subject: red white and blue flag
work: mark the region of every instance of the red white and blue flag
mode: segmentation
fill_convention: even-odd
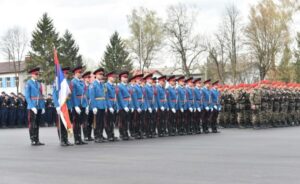
[[[56,49],[54,49],[54,57],[55,69],[56,83],[56,87],[58,91],[58,103],[60,107],[61,112],[60,115],[61,120],[66,129],[70,136],[71,133],[72,135],[72,125],[70,119],[69,113],[68,112],[68,108],[66,102],[68,97],[71,93],[71,91],[68,84],[67,79],[65,79],[65,78],[60,65],[59,62]]]

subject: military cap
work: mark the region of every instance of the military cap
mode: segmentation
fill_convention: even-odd
[[[184,80],[186,78],[183,76],[178,77],[176,80],[179,81]]]
[[[128,71],[124,71],[119,74],[119,78],[124,77],[128,77],[129,73]]]
[[[62,71],[70,71],[70,67],[64,67],[63,66]]]
[[[108,73],[107,72],[106,77],[108,77],[115,76],[116,74],[116,72],[114,71],[112,71]]]
[[[195,78],[197,79],[194,79],[193,83],[194,81],[194,83],[201,82],[201,78]]]
[[[187,83],[193,80],[193,77],[190,77],[186,79],[185,82]]]
[[[202,83],[206,84],[211,82],[211,79],[208,79]]]
[[[74,68],[73,68],[72,72],[75,73],[76,71],[80,71],[81,72],[83,68],[83,66],[78,66]]]
[[[167,81],[176,80],[174,75],[170,76],[167,78]]]
[[[104,75],[104,68],[99,68],[92,73],[95,75],[98,73],[101,73],[101,71]]]
[[[84,77],[91,75],[91,73],[92,72],[89,71],[85,72],[82,76],[82,78],[86,78]]]
[[[136,75],[130,78],[129,81],[130,83],[133,79],[134,80],[138,78],[142,78],[143,76],[143,74],[139,74],[137,75]]]
[[[28,71],[29,74],[36,73],[37,73],[41,70],[40,69],[39,67],[36,67]]]
[[[166,76],[164,75],[160,77],[159,76],[158,80],[166,80]]]
[[[147,75],[143,78],[146,80],[149,78],[153,79],[152,76],[153,78],[153,73],[152,75],[151,73]]]
[[[216,81],[212,83],[213,86],[218,84],[219,82],[219,80]]]

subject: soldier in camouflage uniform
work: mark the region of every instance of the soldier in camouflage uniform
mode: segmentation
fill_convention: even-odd
[[[254,128],[256,129],[261,127],[261,123],[260,119],[261,115],[262,95],[262,92],[258,84],[256,84],[250,92],[250,96],[251,110],[251,119],[253,127]]]
[[[245,128],[245,103],[246,101],[245,96],[244,85],[240,85],[237,91],[237,93],[235,93],[236,106],[237,108],[236,107],[237,113],[237,120],[239,128]]]

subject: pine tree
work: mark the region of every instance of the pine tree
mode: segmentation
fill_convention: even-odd
[[[101,63],[100,64],[107,72],[112,71],[118,72],[126,70],[127,71],[131,71],[133,67],[132,64],[132,62],[129,57],[129,53],[126,51],[125,46],[122,40],[117,32],[116,32],[111,36],[109,45],[107,45],[106,50],[104,54],[104,58],[103,58]]]
[[[38,66],[42,69],[41,76],[41,80],[43,80],[46,84],[50,84],[53,82],[54,78],[54,68],[53,53],[53,49],[54,47],[59,48],[60,43],[59,34],[55,29],[53,24],[53,20],[49,17],[47,13],[44,13],[42,17],[37,24],[37,28],[33,31],[32,35],[31,46],[31,50],[33,50],[29,53],[31,58],[31,59],[27,64],[27,69]]]
[[[76,67],[77,66],[82,65],[82,56],[78,54],[79,48],[74,39],[72,34],[67,30],[66,30],[61,41],[60,53],[61,57],[60,58],[60,62],[62,65],[63,66],[68,66],[72,68]]]
[[[296,40],[297,42],[297,49],[295,51],[295,55],[296,61],[294,65],[295,81],[299,83],[300,83],[300,34],[298,31]]]

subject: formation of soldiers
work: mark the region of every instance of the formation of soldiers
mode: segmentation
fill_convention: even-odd
[[[258,83],[250,84],[240,84],[236,86],[227,86],[229,85],[219,86],[221,93],[221,103],[222,107],[218,121],[221,127],[226,127],[255,128],[255,129],[262,128],[278,127],[299,125],[300,117],[300,84],[294,83],[289,83],[274,81],[263,80]]]
[[[17,95],[13,92],[9,95],[4,92],[2,92],[0,98],[0,121],[1,125],[0,128],[7,128],[20,127],[24,127],[27,125],[26,116],[27,112],[26,108],[27,104],[26,105],[25,97],[20,93]]]
[[[104,68],[99,68],[93,72],[87,71],[83,72],[83,67],[79,66],[71,70],[68,66],[62,69],[71,90],[71,94],[66,102],[68,107],[69,112],[73,127],[74,141],[76,145],[88,144],[86,141],[93,141],[96,143],[100,143],[104,141],[128,140],[132,138],[138,139],[169,136],[198,134],[211,132],[217,133],[217,123],[219,111],[221,111],[220,96],[219,90],[217,89],[218,81],[211,83],[210,79],[202,82],[200,78],[186,78],[182,76],[177,77],[173,76],[162,76],[158,78],[154,78],[151,74],[146,75],[140,74],[129,78],[129,72],[125,71],[118,74],[114,72],[105,73]],[[39,68],[35,68],[28,72],[33,76],[27,81],[25,95],[27,103],[30,138],[32,145],[45,145],[39,141],[39,125],[41,116],[45,113],[45,102],[42,96],[41,84],[37,81],[39,74]],[[57,116],[57,126],[62,147],[72,145],[68,139],[67,131],[62,124],[63,121]],[[54,84],[53,91],[53,100],[57,115],[61,113],[61,109],[59,108],[57,87]],[[115,137],[114,130],[117,127],[119,131],[119,137]],[[70,79],[70,71],[74,76]]]

